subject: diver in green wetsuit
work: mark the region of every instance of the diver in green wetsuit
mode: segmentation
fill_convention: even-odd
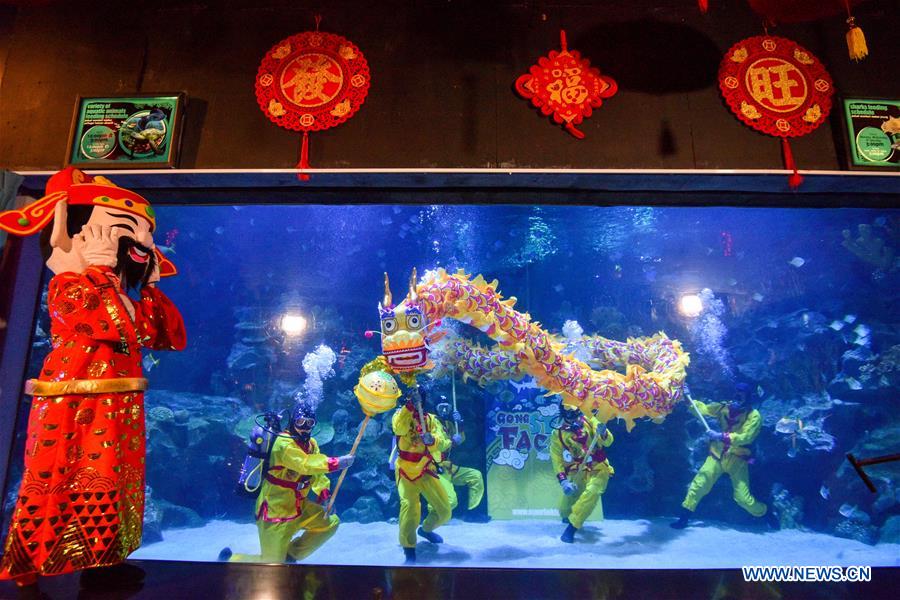
[[[750,493],[748,464],[751,459],[750,446],[760,432],[762,421],[759,411],[751,406],[749,385],[739,382],[735,387],[735,399],[730,402],[714,403],[694,402],[702,417],[715,419],[717,426],[710,429],[706,434],[709,439],[709,455],[689,485],[679,518],[670,525],[675,529],[684,529],[700,500],[705,497],[723,474],[728,474],[732,481],[734,501],[754,517],[763,517],[767,512],[767,507]]]

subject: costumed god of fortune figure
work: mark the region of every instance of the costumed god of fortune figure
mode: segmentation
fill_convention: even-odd
[[[82,585],[91,586],[141,579],[143,571],[122,561],[141,544],[145,487],[145,422],[143,392],[148,386],[142,372],[141,349],[184,350],[187,338],[182,318],[174,304],[156,287],[159,277],[175,273],[175,267],[154,247],[155,214],[147,200],[100,177],[92,178],[71,166],[49,178],[45,196],[22,209],[0,213],[0,228],[21,237],[41,231],[42,252],[53,275],[48,290],[52,348],[37,378],[27,381],[26,393],[33,396],[28,424],[23,476],[0,568],[0,578],[14,578],[23,596],[37,591],[37,576],[82,571]],[[140,300],[129,297],[129,290],[139,291]]]

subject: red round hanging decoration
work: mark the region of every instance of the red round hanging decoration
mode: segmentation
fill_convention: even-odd
[[[756,36],[739,41],[726,52],[719,69],[719,86],[726,103],[739,119],[747,125],[765,134],[781,138],[785,166],[794,173],[789,178],[790,187],[797,187],[802,181],[794,162],[788,138],[806,135],[823,123],[830,112],[833,89],[832,79],[819,60],[810,52],[789,39],[773,36]]]
[[[308,134],[312,131],[321,131],[341,124],[354,115],[365,101],[370,85],[370,74],[368,64],[359,48],[341,36],[316,30],[299,33],[282,40],[268,51],[261,62],[256,78],[255,89],[258,104],[266,116],[276,125],[303,133],[300,162],[296,165],[301,171],[308,168]],[[302,180],[308,180],[310,175],[302,173],[297,176]]]
[[[556,123],[563,124],[566,130],[578,139],[583,139],[586,135],[575,127],[592,114],[593,109],[601,106],[603,99],[611,97],[617,92],[617,83],[610,77],[601,75],[599,69],[591,66],[589,60],[582,57],[578,51],[568,50],[565,31],[560,31],[561,51],[552,51],[529,69],[529,73],[520,76],[515,83],[515,89],[523,98],[531,100],[532,104],[544,114],[552,117]]]

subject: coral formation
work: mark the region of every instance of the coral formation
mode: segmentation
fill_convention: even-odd
[[[779,525],[780,529],[802,529],[801,522],[804,516],[803,509],[804,501],[802,497],[791,494],[785,487],[778,483],[774,483],[771,491],[772,503],[772,508],[779,521]]]
[[[263,406],[272,389],[272,367],[275,363],[276,357],[272,342],[266,332],[268,326],[259,309],[251,307],[236,307],[233,312],[237,321],[234,327],[235,340],[226,359],[227,370],[227,392],[236,394],[249,405]]]
[[[887,385],[895,387],[900,385],[900,344],[897,344],[882,353],[874,367],[873,371],[875,375],[885,378]]]
[[[628,335],[628,324],[625,315],[619,310],[612,306],[596,306],[592,308],[589,320],[594,327],[597,333],[606,337],[613,339],[621,339]]]
[[[522,245],[507,258],[507,263],[511,266],[519,268],[541,261],[557,252],[557,236],[543,218],[541,208],[535,207],[528,219],[528,229],[523,238]]]
[[[885,244],[884,239],[873,235],[871,224],[859,224],[857,228],[858,234],[855,238],[850,229],[843,230],[843,246],[863,261],[883,271],[892,271],[897,268],[898,262],[893,248]]]

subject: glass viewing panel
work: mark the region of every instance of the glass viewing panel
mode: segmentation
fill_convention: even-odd
[[[476,205],[159,205],[156,242],[181,272],[160,284],[184,315],[190,341],[184,352],[146,352],[147,500],[143,544],[134,558],[215,561],[226,546],[239,558],[261,561],[254,494],[236,491],[252,430],[266,412],[280,413],[285,444],[297,444],[284,430],[297,398],[315,406],[317,421],[311,435],[329,458],[348,454],[365,415],[354,393],[363,366],[382,354],[381,337],[399,329],[416,330],[414,312],[379,315],[387,271],[395,306],[408,295],[411,271],[417,269],[417,290],[427,323],[429,370],[417,376],[428,413],[456,402],[460,436],[440,474],[422,476],[457,496],[451,520],[437,529],[443,545],[418,538],[418,564],[436,566],[551,568],[707,568],[765,564],[900,566],[899,462],[866,468],[878,491],[871,494],[843,456],[870,458],[900,449],[897,391],[900,380],[900,313],[897,305],[900,214],[897,210]],[[317,564],[392,565],[401,563],[398,484],[388,462],[392,452],[392,407],[370,419],[335,504],[340,524],[333,536],[302,561]],[[625,389],[637,378],[646,384],[641,402],[662,413],[657,419],[608,420],[609,437],[597,436],[591,459],[579,467],[580,440],[593,441],[593,427],[571,432],[545,370],[557,360],[567,369],[554,385],[575,394],[588,381],[601,416],[627,400]],[[27,376],[36,377],[49,346],[45,291]],[[5,510],[7,523],[21,473],[27,409],[20,419]],[[677,342],[690,359],[685,369],[695,409],[678,386],[682,353],[660,333]],[[419,359],[411,333],[391,359],[398,365]],[[564,515],[580,526],[572,543],[563,543]],[[272,480],[295,478],[267,464]],[[562,483],[553,454],[559,454],[568,476]],[[670,527],[681,514],[690,514],[686,529]],[[514,307],[499,303],[498,295],[517,298]],[[402,383],[399,411],[411,393]],[[593,511],[590,495],[603,491]]]

